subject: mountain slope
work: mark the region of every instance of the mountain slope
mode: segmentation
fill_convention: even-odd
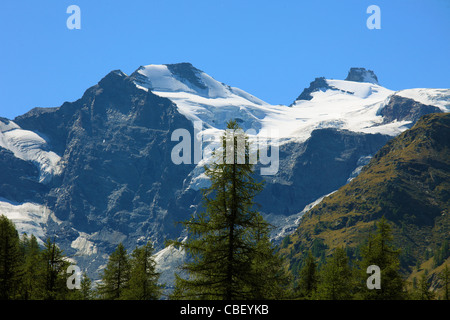
[[[357,177],[334,193],[329,196],[303,216],[296,231],[285,242],[282,252],[290,258],[290,267],[295,272],[306,251],[314,245],[320,244],[326,255],[339,246],[348,246],[354,254],[373,229],[374,221],[384,216],[389,220],[393,227],[396,245],[402,248],[402,266],[406,274],[412,271],[411,267],[429,258],[430,254],[438,249],[449,239],[450,227],[450,142],[450,114],[437,114],[424,115],[413,127],[394,138],[378,151]]]
[[[50,190],[42,196],[45,204],[54,215],[54,219],[48,221],[45,227],[47,236],[56,236],[67,254],[74,255],[80,264],[94,272],[105,262],[105,254],[109,254],[120,241],[130,249],[151,240],[157,248],[163,247],[164,238],[178,233],[175,223],[183,218],[188,209],[185,204],[179,204],[178,194],[183,187],[183,181],[192,169],[193,165],[176,166],[171,160],[170,151],[177,143],[171,141],[171,133],[179,127],[194,131],[191,122],[178,112],[176,106],[169,100],[137,88],[122,72],[114,71],[107,75],[96,85],[87,90],[81,99],[71,103],[66,103],[57,109],[35,110],[15,119],[15,123],[30,130],[41,132],[47,136],[61,157],[61,173],[54,176],[47,186]]]

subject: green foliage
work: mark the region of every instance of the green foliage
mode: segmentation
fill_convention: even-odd
[[[3,215],[0,218],[0,299],[45,300],[90,300],[95,298],[108,299],[130,299],[135,300],[146,299],[158,299],[161,294],[161,288],[157,283],[159,275],[155,270],[155,263],[152,255],[154,250],[150,242],[141,248],[137,247],[129,257],[122,243],[117,248],[111,255],[102,277],[102,282],[98,287],[96,292],[93,288],[91,279],[84,273],[80,283],[80,289],[69,289],[67,285],[69,275],[66,271],[70,265],[67,258],[56,244],[48,238],[43,247],[40,247],[35,236],[23,234],[21,240],[13,223]]]
[[[359,294],[362,299],[375,300],[398,300],[406,298],[404,288],[405,284],[400,272],[400,261],[399,259],[400,251],[393,246],[393,237],[391,233],[391,227],[383,216],[377,225],[377,232],[375,236],[370,236],[366,245],[360,249],[362,258],[360,262],[361,276],[361,281],[362,285]],[[365,284],[367,277],[366,270],[371,265],[375,265],[379,267],[381,271],[381,290],[369,290]]]
[[[88,277],[86,273],[83,273],[83,276],[81,280],[80,287],[81,287],[79,291],[75,291],[78,295],[78,300],[92,300],[94,297],[94,291],[92,287],[92,280]]]
[[[283,240],[281,246],[281,248],[287,248],[288,246],[291,242],[289,236],[286,236]]]
[[[354,282],[354,273],[349,264],[349,260],[347,256],[345,248],[337,248],[331,257],[328,258],[319,273],[319,281],[316,292],[314,296],[316,299],[325,300],[347,300],[353,297],[355,285]]]
[[[446,265],[443,270],[444,271],[441,271],[439,275],[439,279],[443,288],[444,293],[443,298],[445,300],[450,300],[450,269],[448,265]]]
[[[64,300],[74,298],[73,292],[67,288],[67,269],[70,264],[60,248],[48,238],[43,248],[40,247],[35,236],[24,234],[19,238],[17,231],[13,223],[6,216],[0,215],[0,289],[1,299],[45,300]]]
[[[280,252],[290,261],[289,270],[298,275],[298,269],[302,267],[308,250],[315,246],[313,254],[317,258],[320,251],[329,256],[337,247],[347,247],[351,265],[360,269],[361,286],[365,285],[362,279],[367,279],[366,269],[354,263],[359,260],[363,260],[363,255],[374,257],[375,252],[367,253],[367,243],[362,245],[372,231],[371,225],[384,216],[389,223],[391,238],[390,245],[403,249],[398,253],[379,255],[391,261],[382,273],[382,278],[392,279],[392,285],[382,286],[387,290],[391,288],[391,296],[385,291],[382,296],[377,290],[364,292],[363,287],[354,298],[373,299],[377,298],[396,299],[406,298],[404,294],[399,296],[393,292],[404,292],[400,278],[406,279],[418,266],[432,258],[432,263],[426,266],[438,270],[450,257],[448,241],[449,228],[450,192],[450,140],[443,137],[450,136],[450,114],[431,114],[421,118],[413,127],[391,140],[377,152],[370,162],[355,179],[324,199],[304,215],[297,230],[290,237],[291,242],[285,247],[280,247]],[[327,248],[317,248],[317,241],[322,241]],[[432,289],[436,289],[436,279],[432,277],[433,283]],[[371,237],[372,244],[376,241]]]
[[[154,250],[152,244],[149,242],[142,247],[136,247],[131,255],[130,264],[130,274],[128,284],[125,288],[123,295],[123,299],[132,300],[155,300],[159,298],[161,294],[161,287],[158,283],[159,275],[155,269],[155,262],[152,256]]]
[[[56,244],[49,239],[48,238],[41,253],[41,255],[43,262],[43,275],[42,279],[44,282],[43,289],[44,287],[43,298],[47,300],[65,299],[69,291],[67,287],[67,280],[66,271],[70,263],[66,259],[61,249]]]
[[[101,283],[98,287],[98,293],[101,299],[110,300],[115,300],[123,298],[123,293],[127,287],[130,277],[130,264],[128,255],[126,249],[121,242],[117,247],[115,251],[113,251],[109,257],[107,265],[102,274]]]
[[[22,269],[22,279],[20,289],[20,299],[31,300],[38,299],[43,296],[43,287],[40,283],[44,272],[44,262],[41,255],[41,251],[36,238],[33,234],[29,239],[26,233],[24,234],[21,241],[22,243],[23,260]]]
[[[447,239],[442,243],[442,245],[437,248],[434,253],[433,258],[433,262],[435,267],[439,266],[440,265],[450,256],[450,252],[449,243]]]
[[[19,236],[12,222],[4,216],[0,216],[0,299],[4,300],[7,299],[14,299],[18,293],[18,285],[20,273],[21,255],[19,243]]]
[[[176,289],[172,297],[178,299],[270,299],[281,298],[282,288],[285,278],[281,261],[268,239],[269,226],[255,209],[253,199],[256,194],[262,190],[262,184],[255,181],[252,174],[253,165],[249,163],[249,140],[234,120],[227,124],[228,133],[222,137],[222,145],[224,150],[232,146],[230,154],[233,160],[228,162],[224,151],[222,155],[215,153],[216,161],[205,169],[205,174],[210,178],[211,186],[204,190],[205,211],[182,223],[188,230],[189,236],[185,242],[171,242],[184,248],[192,256],[192,261],[185,264],[183,268],[190,276],[186,279],[176,276]],[[238,147],[243,141],[245,148]],[[246,160],[239,163],[239,159]]]
[[[370,235],[366,242],[355,248],[341,247],[336,248],[332,254],[328,256],[322,264],[318,263],[319,259],[314,256],[313,249],[309,251],[298,274],[298,285],[295,291],[296,297],[302,299],[337,300],[361,299],[368,300],[376,299],[395,300],[411,298],[417,298],[417,294],[408,295],[405,288],[405,283],[399,271],[400,267],[399,257],[401,252],[393,246],[393,238],[388,221],[384,217],[376,224],[375,235]],[[366,284],[368,277],[367,270],[370,265],[377,265],[380,269],[381,289],[369,289]],[[323,248],[318,252],[320,257],[325,248],[318,239],[315,248]],[[425,297],[426,282],[420,282]],[[431,291],[426,294],[430,299],[434,297]]]
[[[301,298],[306,299],[310,299],[316,292],[317,287],[318,283],[318,273],[317,264],[313,255],[311,251],[309,251],[304,265],[301,269],[299,273],[299,280],[297,289],[296,294]]]
[[[435,293],[430,290],[431,285],[430,280],[426,273],[423,273],[420,278],[417,284],[417,281],[415,287],[413,290],[410,294],[410,299],[415,300],[433,300],[435,297]]]
[[[311,252],[313,256],[319,259],[319,266],[324,263],[325,263],[325,259],[326,249],[328,249],[328,247],[324,242],[323,240],[319,238],[315,238],[313,241],[311,248]]]

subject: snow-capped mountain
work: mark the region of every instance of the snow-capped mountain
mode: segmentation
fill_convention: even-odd
[[[450,89],[413,89],[394,91],[379,85],[375,73],[361,68],[352,68],[345,80],[316,78],[290,106],[269,104],[242,90],[222,83],[188,63],[141,66],[129,76],[117,69],[111,72],[76,101],[68,102],[57,108],[36,108],[13,120],[0,118],[0,211],[14,221],[20,232],[33,233],[42,240],[51,234],[65,251],[95,279],[110,253],[121,241],[129,250],[150,240],[158,251],[159,268],[170,276],[173,264],[183,258],[182,253],[173,248],[164,248],[164,239],[182,237],[184,232],[173,224],[202,209],[200,188],[208,184],[201,168],[205,162],[176,165],[171,159],[171,151],[178,142],[170,138],[175,129],[185,129],[200,136],[222,134],[229,119],[236,119],[245,131],[279,149],[278,170],[272,175],[261,176],[265,181],[265,188],[257,198],[264,216],[276,226],[273,237],[277,241],[294,229],[303,213],[356,176],[363,165],[390,139],[410,127],[423,114],[434,112],[450,112]],[[198,133],[194,129],[194,121],[203,123]]]
[[[232,118],[238,118],[243,129],[254,128],[258,133],[278,131],[280,139],[287,141],[305,141],[314,129],[327,128],[334,128],[366,133],[379,133],[394,136],[405,130],[413,120],[400,120],[384,123],[380,112],[389,102],[391,97],[395,95],[415,100],[421,104],[435,106],[445,113],[450,109],[448,89],[412,89],[396,92],[378,85],[378,80],[373,71],[362,68],[351,68],[346,80],[332,80],[318,77],[304,92],[309,93],[309,99],[303,99],[301,94],[289,108],[283,105],[271,105],[237,88],[233,88],[218,81],[187,63],[172,65],[150,65],[141,67],[130,76],[137,86],[145,90],[150,90],[155,94],[169,99],[177,105],[179,111],[191,121],[201,121],[210,128],[224,129],[226,121]]]

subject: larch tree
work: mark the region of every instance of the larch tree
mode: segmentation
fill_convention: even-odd
[[[211,186],[203,190],[204,205],[205,209],[181,224],[188,230],[188,237],[184,242],[176,241],[170,243],[181,247],[189,253],[191,260],[182,267],[187,277],[176,276],[176,288],[171,298],[186,299],[222,299],[227,300],[277,298],[273,296],[279,296],[283,272],[280,258],[276,255],[268,237],[268,225],[255,208],[254,197],[263,189],[262,182],[257,182],[253,175],[252,155],[248,137],[238,125],[236,121],[230,121],[224,134],[221,138],[222,151],[215,149],[213,163],[205,167],[205,173],[209,178]]]
[[[308,254],[303,266],[300,270],[299,275],[299,280],[297,289],[297,293],[300,298],[307,299],[311,298],[316,291],[318,282],[318,273],[317,264],[312,253],[309,249]]]
[[[19,244],[19,236],[12,221],[2,214],[0,217],[0,299],[4,300],[15,299],[18,292],[18,286],[20,278],[19,275],[20,274],[21,252]]]
[[[377,228],[375,236],[370,236],[366,245],[361,248],[361,254],[362,258],[359,264],[361,271],[361,286],[359,294],[362,299],[371,300],[398,300],[405,299],[405,282],[400,273],[400,250],[395,248],[393,244],[393,237],[390,226],[384,215],[377,224]],[[374,265],[380,268],[380,273],[381,289],[370,289],[366,287],[367,273],[367,267]]]
[[[101,299],[108,300],[114,300],[123,299],[123,294],[129,284],[130,274],[130,264],[128,255],[126,250],[122,243],[119,243],[116,249],[109,257],[107,265],[103,271],[101,282],[98,288],[98,292]]]
[[[155,300],[159,298],[161,294],[161,286],[158,284],[159,274],[156,270],[156,263],[152,255],[154,251],[152,244],[149,241],[147,244],[141,247],[136,247],[131,254],[130,265],[130,276],[128,285],[124,291],[124,299],[137,300]]]

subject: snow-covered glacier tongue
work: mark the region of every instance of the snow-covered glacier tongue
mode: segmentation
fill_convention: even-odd
[[[188,63],[141,66],[130,77],[139,88],[150,90],[155,94],[169,99],[177,105],[179,111],[191,121],[201,121],[210,128],[225,129],[227,120],[234,118],[239,121],[244,130],[251,129],[261,130],[260,120],[264,117],[270,105],[263,101],[240,89],[231,87],[216,80],[212,77]]]
[[[61,174],[61,168],[60,163],[61,157],[51,150],[47,140],[39,133],[23,129],[13,121],[0,118],[0,147],[10,151],[18,158],[27,161],[33,162],[39,169],[40,173],[39,178],[39,182],[46,184],[56,175]]]

